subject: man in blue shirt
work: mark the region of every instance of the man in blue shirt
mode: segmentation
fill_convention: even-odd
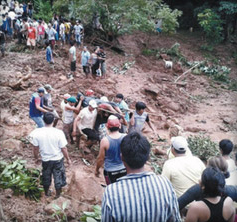
[[[43,108],[43,103],[42,98],[44,94],[45,91],[43,87],[40,87],[37,92],[33,93],[30,100],[29,107],[29,115],[32,120],[37,124],[38,128],[44,127],[43,114],[44,112],[48,112],[47,110]]]

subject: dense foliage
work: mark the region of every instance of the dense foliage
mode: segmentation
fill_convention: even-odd
[[[222,25],[223,21],[221,20],[219,15],[212,10],[210,9],[205,9],[203,12],[198,14],[198,20],[200,25],[203,29],[209,41],[213,42],[211,43],[216,43],[221,42],[223,38],[222,35],[223,28]]]
[[[53,15],[53,14],[50,3],[48,0],[35,0],[34,2],[34,6],[35,12],[34,16],[36,19],[40,19],[40,18],[47,22],[48,22],[52,19]]]
[[[25,166],[26,161],[18,159],[14,161],[13,160],[10,164],[4,161],[0,161],[0,187],[5,189],[9,188],[13,190],[14,194],[18,195],[19,194],[23,194],[27,197],[28,197],[37,201],[40,197],[43,190],[44,189],[40,187],[40,170],[36,169],[27,169]]]
[[[188,139],[188,141],[189,147],[193,154],[194,155],[198,156],[201,160],[206,161],[211,157],[215,156],[220,153],[219,152],[217,145],[217,144],[212,141],[211,140],[209,137],[206,137],[201,135],[199,136],[190,136]]]
[[[83,0],[75,1],[63,0],[59,0],[54,3],[54,7],[55,12],[69,18],[73,17],[82,20],[84,24],[92,24],[94,27],[102,29],[106,32],[111,34],[111,35],[115,36],[137,30],[148,32],[155,31],[155,23],[157,19],[162,19],[162,28],[164,32],[174,32],[178,25],[177,18],[182,15],[181,11],[175,10],[171,10],[167,5],[162,3],[162,0],[129,0],[131,1],[123,0]]]

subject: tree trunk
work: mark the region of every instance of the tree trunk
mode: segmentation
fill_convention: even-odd
[[[236,34],[237,26],[237,13],[233,16],[234,18],[233,23],[233,27],[232,34]]]

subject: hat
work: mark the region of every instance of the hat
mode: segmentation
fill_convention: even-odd
[[[88,96],[92,96],[94,93],[94,91],[90,89],[88,90],[86,90],[85,95]]]
[[[45,93],[45,91],[44,87],[39,87],[37,92],[40,93]]]
[[[109,102],[108,98],[105,96],[103,96],[99,99],[102,100],[104,102]]]
[[[178,137],[172,137],[171,140],[172,147],[177,151],[182,153],[186,153],[185,152],[188,148],[188,143],[186,139],[187,138],[185,138],[181,136],[176,136]]]
[[[89,106],[91,106],[93,108],[97,108],[98,107],[96,101],[94,100],[90,100],[89,102]]]
[[[67,100],[68,99],[72,96],[71,95],[67,93],[63,95],[63,98]]]
[[[120,124],[121,126],[119,119],[115,116],[113,115],[109,115],[111,116],[108,118],[107,124],[107,128],[120,127]]]
[[[78,102],[77,101],[76,98],[73,96],[72,96],[66,100],[69,102],[74,103]]]
[[[52,86],[49,84],[47,84],[43,87],[48,90],[53,90]]]

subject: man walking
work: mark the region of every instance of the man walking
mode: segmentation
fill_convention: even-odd
[[[35,49],[36,43],[36,28],[34,27],[33,26],[32,22],[30,22],[29,25],[27,32],[28,30],[27,45],[28,46],[32,49],[32,48]]]
[[[36,123],[39,128],[44,127],[44,122],[42,118],[43,114],[43,112],[48,112],[47,110],[43,108],[43,103],[42,98],[44,94],[45,90],[43,87],[39,87],[41,88],[38,88],[38,91],[32,94],[29,105],[29,115],[32,120]]]
[[[181,222],[178,205],[177,198],[170,182],[164,177],[155,175],[153,172],[147,172],[144,170],[144,166],[149,157],[150,149],[150,145],[147,139],[136,131],[124,137],[121,144],[122,159],[127,170],[127,175],[118,179],[117,182],[106,187],[102,203],[102,222],[118,221],[129,222],[137,221],[142,222],[169,222],[167,221],[177,222]]]
[[[81,135],[85,135],[87,138],[87,145],[89,148],[93,145],[98,141],[99,141],[99,137],[98,133],[94,130],[95,123],[97,115],[97,104],[95,100],[90,100],[89,105],[89,106],[82,109],[75,119],[73,125],[73,130],[72,135],[75,136],[76,136],[76,130],[77,126],[80,134]],[[80,139],[79,137],[78,144],[79,150],[80,148]],[[87,149],[86,151],[89,152],[91,152]]]
[[[76,25],[74,27],[75,39],[78,47],[79,46],[81,45],[81,40],[82,32],[83,28],[81,24],[81,21],[77,20],[76,23]]]
[[[122,140],[126,134],[121,134],[119,131],[121,125],[119,120],[116,116],[112,115],[108,118],[107,125],[108,132],[107,135],[101,140],[100,144],[100,148],[99,155],[98,155],[95,173],[96,176],[100,175],[99,174],[99,168],[102,167],[102,166],[104,162],[104,175],[107,186],[108,185],[117,181],[117,179],[121,177],[126,175],[126,170],[124,165],[121,159],[120,152],[120,145]]]
[[[53,90],[52,86],[49,84],[47,84],[43,87],[45,88],[47,93],[45,93],[42,99],[43,101],[43,108],[54,114],[55,120],[53,125],[55,128],[59,119],[59,116],[57,112],[53,106],[52,101],[51,91]]]
[[[86,78],[87,78],[90,72],[89,63],[90,56],[90,52],[88,51],[86,45],[85,47],[84,45],[83,50],[81,54],[81,64],[84,72],[86,76]]]
[[[70,69],[71,71],[68,76],[69,79],[73,79],[74,75],[75,77],[76,65],[76,47],[74,46],[75,42],[73,39],[70,43],[71,46],[69,50],[69,55]]]
[[[50,196],[51,192],[49,189],[51,184],[52,174],[54,178],[54,183],[56,191],[56,198],[60,197],[62,187],[66,185],[66,179],[64,163],[64,156],[66,159],[68,164],[71,165],[71,161],[68,154],[66,146],[67,145],[67,141],[64,134],[61,130],[57,129],[52,126],[54,121],[54,115],[49,112],[44,114],[43,119],[45,123],[45,127],[38,129],[36,129],[30,133],[30,142],[34,145],[33,153],[37,163],[38,161],[38,156],[40,152],[42,160],[42,181],[45,193],[46,196]]]

